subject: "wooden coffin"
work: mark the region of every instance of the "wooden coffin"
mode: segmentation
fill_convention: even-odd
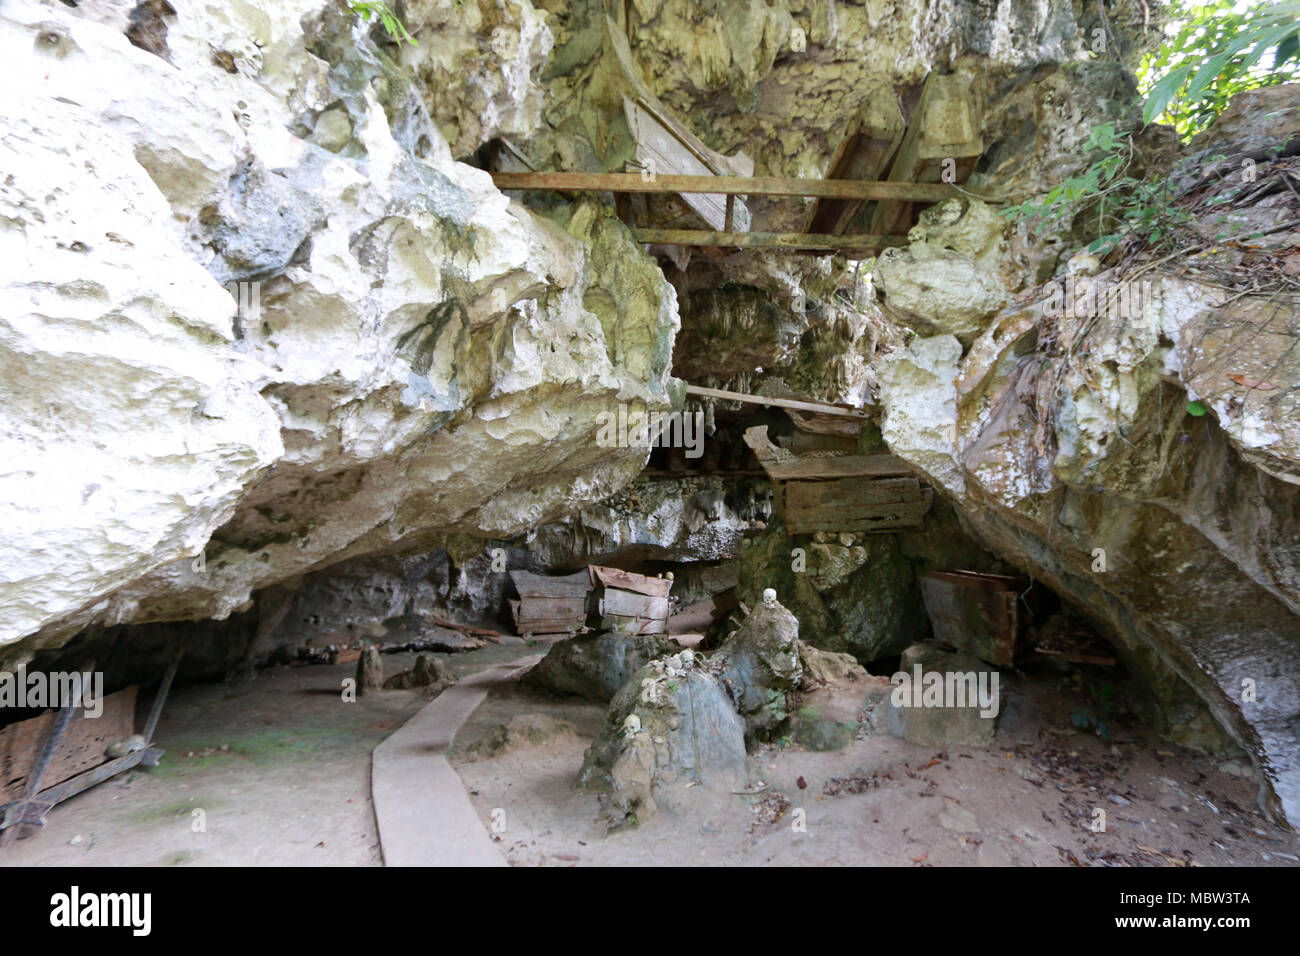
[[[937,640],[970,653],[995,666],[1008,667],[1013,665],[1019,638],[1018,599],[1023,585],[1014,577],[965,571],[930,571],[921,578],[923,600]]]
[[[519,635],[565,633],[580,630],[586,623],[586,604],[591,585],[587,572],[579,572],[569,576],[550,577],[523,571],[510,571],[511,575],[520,599],[509,601],[517,630]]]
[[[107,761],[106,748],[133,735],[137,688],[133,686],[104,697],[102,714],[96,718],[88,718],[82,709],[73,717],[40,784],[44,790]],[[54,710],[0,729],[0,804],[20,798],[23,794],[30,771],[57,715]]]
[[[598,607],[603,628],[614,632],[640,635],[666,633],[670,609],[669,593],[672,585],[671,579],[653,577],[619,569],[593,565],[588,568],[592,583],[601,589]]]
[[[932,506],[933,491],[919,482],[895,455],[850,455],[813,452],[802,455],[776,445],[768,438],[766,425],[748,429],[743,437],[774,484],[774,509],[792,534],[823,532],[892,532],[923,527],[923,517]]]
[[[924,515],[932,505],[932,492],[912,477],[882,478],[853,477],[814,481],[788,481],[783,484],[776,505],[790,533],[895,531],[922,527]]]

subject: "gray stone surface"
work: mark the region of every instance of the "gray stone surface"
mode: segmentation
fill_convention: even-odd
[[[946,701],[940,706],[925,706],[921,697],[922,706],[911,706],[912,696],[901,695],[909,706],[899,706],[892,690],[890,696],[878,704],[873,720],[882,722],[885,730],[912,743],[928,747],[966,746],[975,747],[989,746],[995,738],[997,730],[997,716],[983,716],[977,702],[974,706],[949,706],[953,701]],[[969,654],[948,652],[924,644],[911,647],[900,658],[900,672],[914,678],[914,666],[920,665],[922,674],[937,673],[946,676],[950,674],[998,674],[997,670]],[[999,695],[997,710],[1000,714],[1001,699]]]
[[[595,633],[572,637],[556,642],[541,662],[527,674],[522,683],[532,689],[561,694],[574,694],[594,702],[607,703],[644,664],[677,650],[677,645],[669,639],[656,636],[634,636],[611,633]]]
[[[744,720],[747,739],[765,738],[788,718],[787,696],[801,684],[803,670],[799,650],[799,623],[793,614],[778,602],[760,602],[708,662],[709,669],[716,674]]]
[[[576,785],[581,789],[607,794],[606,815],[613,828],[641,820],[662,811],[671,813],[683,806],[691,783],[716,793],[743,787],[751,770],[746,753],[744,725],[720,683],[702,667],[691,666],[678,676],[668,676],[661,660],[639,669],[611,701],[604,726],[586,754]]]

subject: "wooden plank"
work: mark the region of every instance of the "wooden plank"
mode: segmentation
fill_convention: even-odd
[[[591,583],[585,571],[565,576],[549,576],[536,574],[518,569],[509,573],[521,597],[584,597],[591,589]]]
[[[824,414],[863,419],[868,417],[867,413],[858,410],[832,404],[748,394],[687,384],[685,391],[687,395],[719,398],[734,401],[819,412]]]
[[[643,619],[634,617],[617,615],[607,615],[602,618],[602,624],[606,629],[619,633],[645,635],[667,633],[667,619]]]
[[[580,630],[585,624],[585,620],[577,621],[570,619],[538,619],[518,626],[519,635],[538,634],[560,634],[573,633]]]
[[[769,438],[767,433],[768,425],[749,427],[743,434],[743,439],[745,443],[754,453],[759,462],[765,468],[768,463],[790,459],[793,455],[774,444]]]
[[[887,247],[900,247],[907,244],[906,237],[881,235],[846,235],[795,233],[742,232],[635,228],[630,230],[637,241],[642,243],[708,247],[773,248],[822,251],[844,251],[848,250],[868,252]]]
[[[613,588],[607,588],[602,599],[602,615],[610,615],[634,617],[653,620],[666,619],[669,614],[669,601],[667,597],[660,597],[634,593]]]
[[[824,505],[816,508],[786,508],[783,518],[805,524],[815,520],[831,529],[842,527],[847,522],[862,520],[871,520],[905,516],[919,516],[927,513],[932,503],[924,498],[914,501],[889,503]]]
[[[636,158],[641,167],[655,175],[714,176],[718,171],[711,168],[694,137],[684,138],[681,131],[663,121],[663,113],[644,102],[636,102],[624,94],[623,100],[626,119],[636,144]],[[748,231],[749,215],[743,203],[736,209],[735,194],[717,194],[684,193],[682,199],[709,229],[731,231],[733,220],[739,211],[739,231]]]
[[[526,597],[520,600],[518,619],[524,621],[542,618],[553,619],[575,617],[581,617],[585,615],[586,601],[585,597]]]
[[[921,185],[916,181],[936,168],[936,161],[948,156],[954,160],[981,154],[984,145],[978,127],[981,112],[976,83],[958,74],[942,75],[932,72],[928,77],[887,179]],[[883,197],[872,212],[869,232],[887,234],[893,232],[906,210],[903,203],[916,198],[905,196]],[[985,198],[980,189],[958,189],[955,184],[946,184],[955,194]]]
[[[851,127],[852,131],[839,145],[828,167],[827,180],[875,180],[894,154],[905,132],[905,125],[898,101],[891,91],[882,91],[883,95],[869,97]],[[819,199],[806,221],[805,232],[842,233],[865,200]]]
[[[73,718],[41,782],[42,787],[47,788],[107,761],[105,751],[109,745],[133,735],[137,688],[132,686],[103,698],[103,714],[96,718],[87,718],[83,709]],[[21,797],[37,753],[57,713],[51,712],[12,724],[0,730],[0,792],[1,802]]]
[[[825,197],[843,199],[864,199],[936,202],[959,196],[973,196],[992,203],[1003,201],[983,190],[960,188],[955,184],[881,181],[661,174],[643,176],[637,173],[550,172],[496,172],[491,174],[497,188],[503,190],[543,190],[642,193],[682,193]]]
[[[751,176],[755,167],[752,158],[742,152],[728,156],[711,149],[677,118],[658,98],[644,79],[641,69],[631,49],[625,27],[607,15],[604,19],[604,36],[606,48],[597,71],[609,68],[613,73],[606,78],[618,97],[628,96],[648,112],[713,172],[720,175]],[[612,61],[608,56],[612,52]]]
[[[832,524],[816,519],[786,521],[787,532],[794,534],[807,534],[821,531],[832,532],[861,532],[868,533],[922,528],[924,524],[922,517],[918,515],[904,515],[885,518],[862,518],[839,522]]]
[[[856,435],[844,435],[810,432],[797,430],[783,439],[783,446],[795,456],[800,456],[810,453],[831,453],[837,455],[853,455],[858,453],[858,440]],[[849,424],[853,424],[852,420],[838,419]]]
[[[570,598],[525,597],[516,606],[511,605],[518,633],[554,633],[580,629],[586,622],[586,597]]]
[[[785,503],[787,514],[824,509],[848,510],[920,504],[925,498],[918,482],[911,478],[893,479],[845,479],[837,481],[819,482],[798,481],[787,483]]]
[[[660,597],[668,597],[673,583],[671,579],[654,577],[609,567],[590,565],[589,570],[592,582],[607,587],[615,587],[645,595]]]
[[[827,417],[824,413],[818,412],[809,413],[792,410],[787,414],[798,431],[821,435],[832,435],[857,440],[861,431],[861,425],[851,421],[846,421],[839,417]]]
[[[897,457],[889,454],[795,459],[763,463],[771,479],[787,481],[801,479],[834,479],[860,476],[883,477],[907,476],[911,474]]]

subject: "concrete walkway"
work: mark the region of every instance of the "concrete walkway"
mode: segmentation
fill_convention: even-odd
[[[507,866],[506,860],[488,835],[470,801],[462,782],[445,757],[458,729],[485,698],[493,685],[512,679],[541,659],[541,655],[534,655],[499,664],[459,681],[423,708],[372,752],[372,794],[383,856],[386,866]]]

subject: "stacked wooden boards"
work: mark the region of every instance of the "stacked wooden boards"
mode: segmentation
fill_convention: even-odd
[[[599,609],[602,627],[611,632],[638,635],[666,633],[670,607],[669,595],[673,579],[653,577],[613,568],[591,565],[589,569],[591,583],[599,590]]]
[[[774,508],[790,533],[898,531],[923,527],[923,517],[932,504],[933,492],[923,486],[894,455],[797,455],[773,445],[767,437],[767,426],[758,426],[745,431],[745,442],[752,448],[774,485]]]
[[[591,582],[586,571],[559,577],[549,577],[520,570],[510,572],[520,599],[509,601],[517,632],[521,635],[577,632],[585,625],[587,596],[591,589]]]

